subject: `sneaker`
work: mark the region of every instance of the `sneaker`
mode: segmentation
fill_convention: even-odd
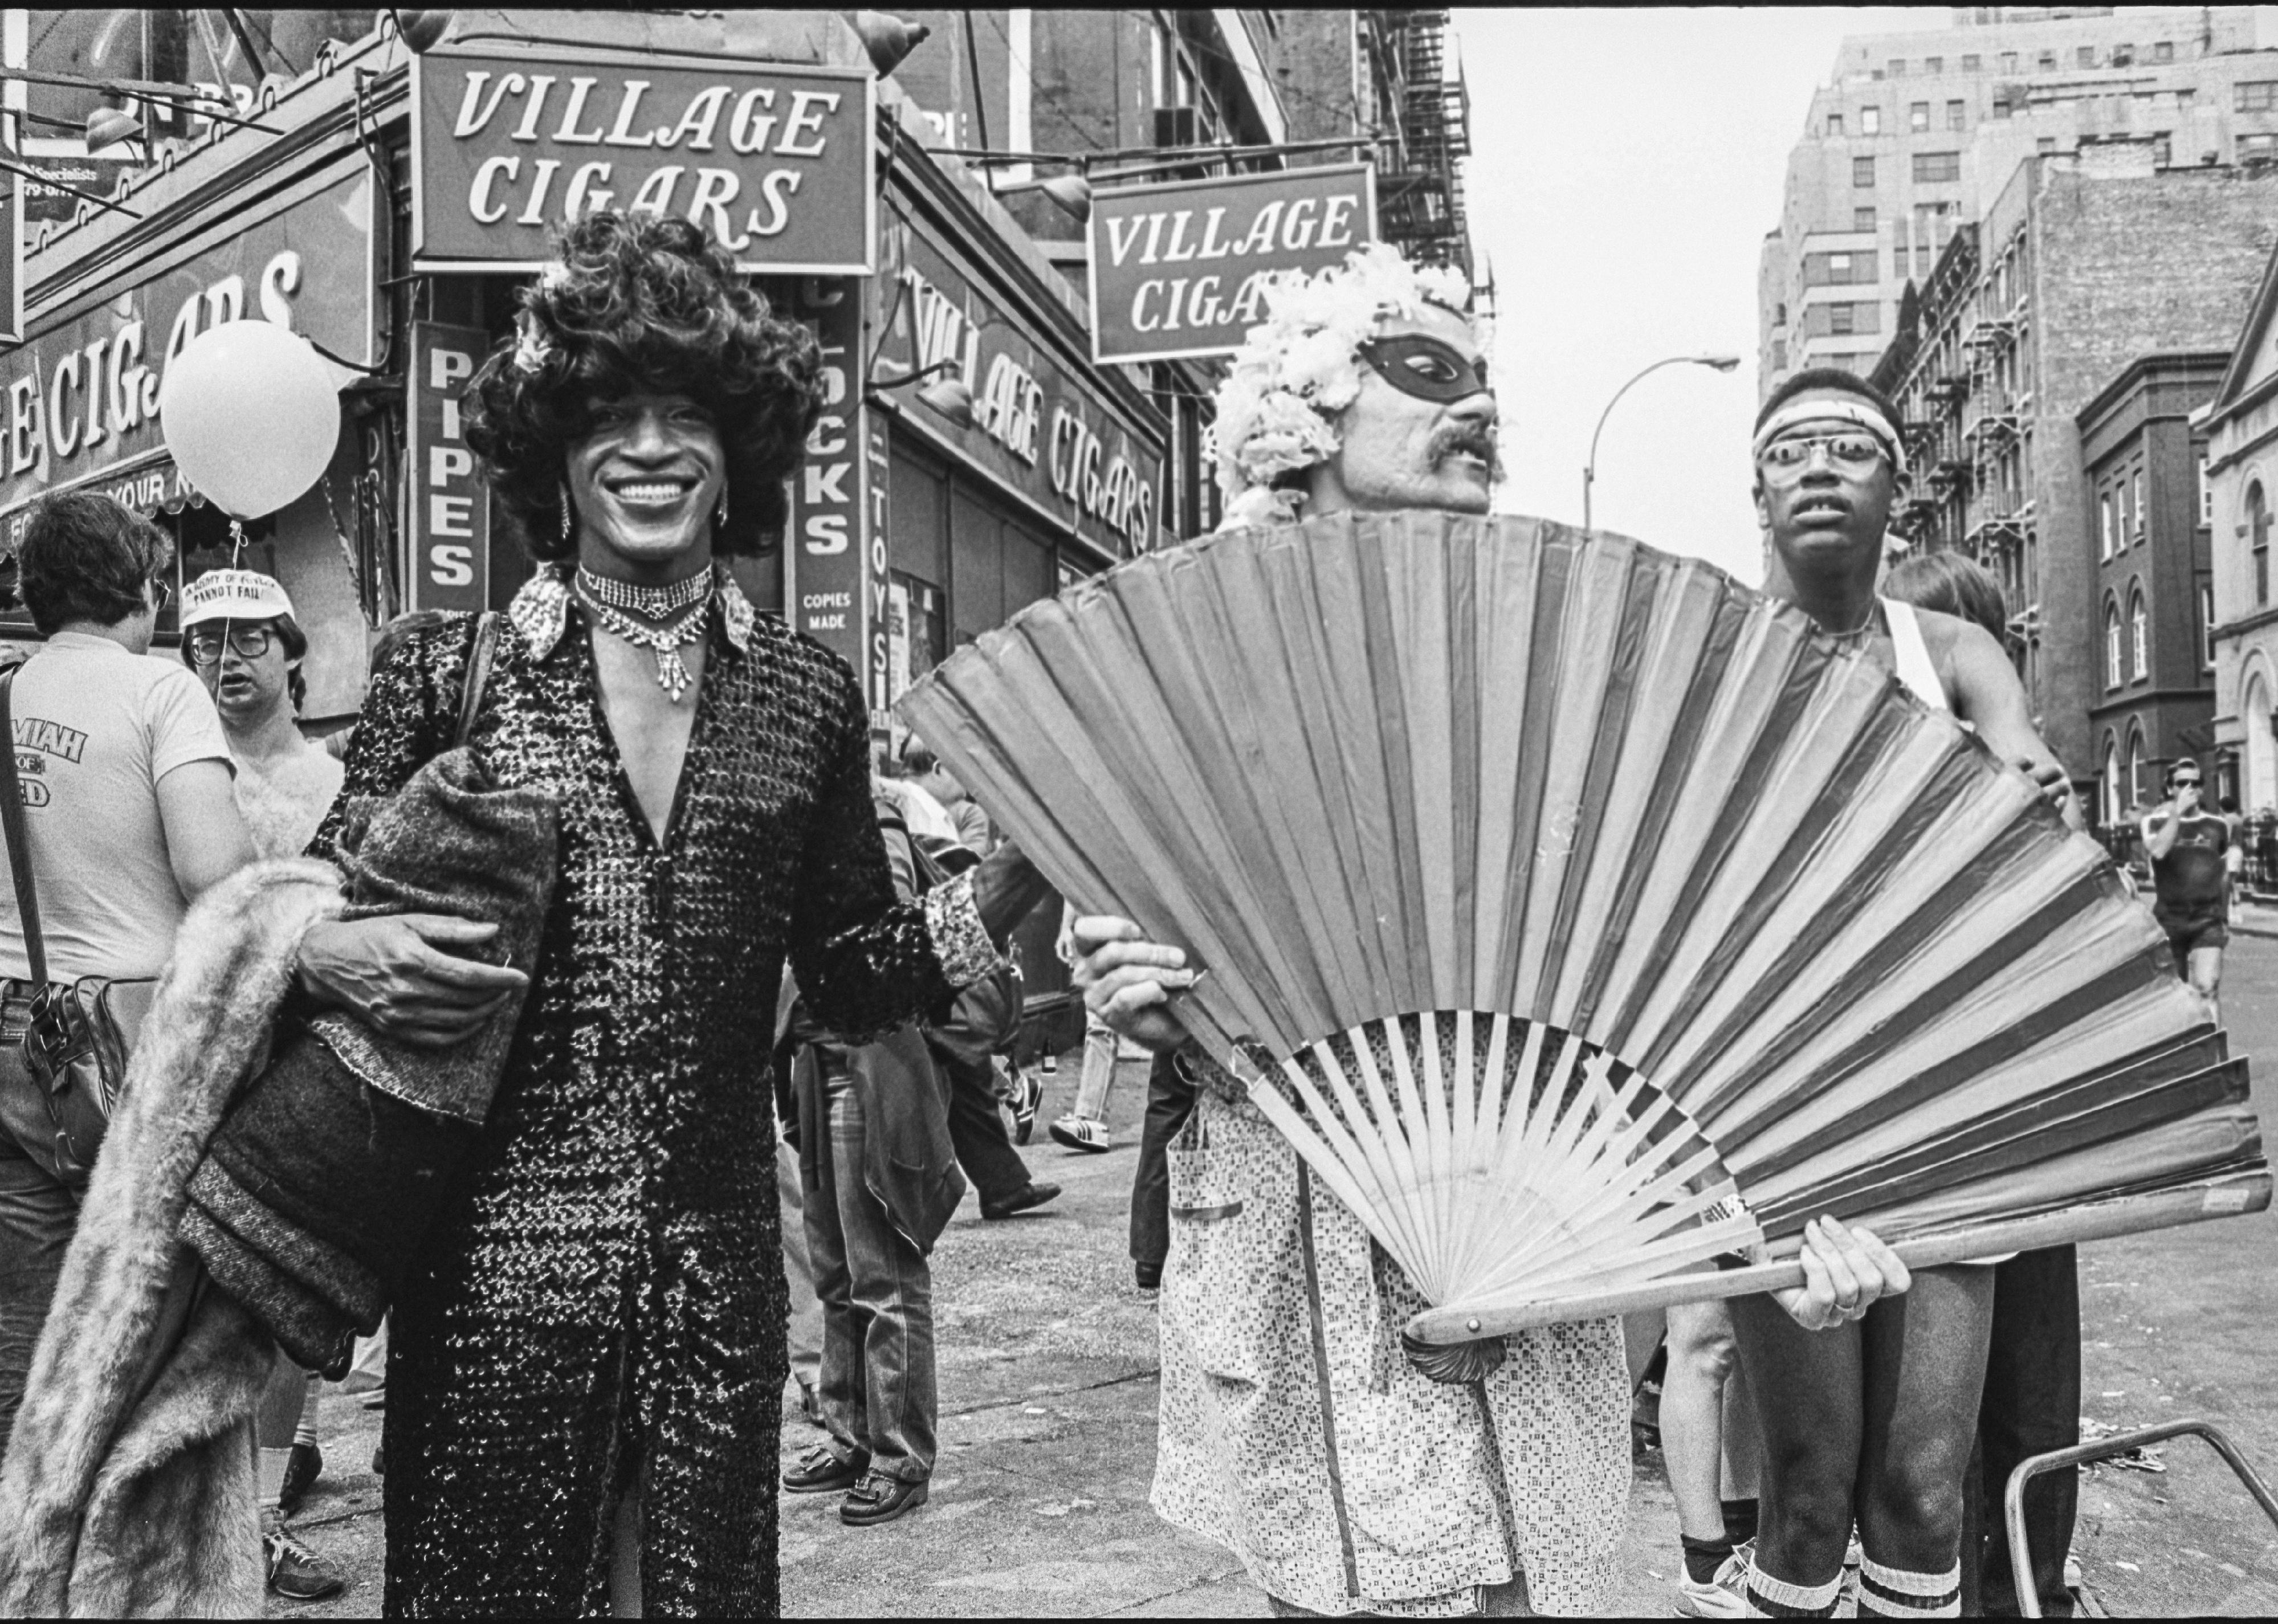
[[[794,1494],[833,1492],[857,1488],[868,1474],[869,1457],[866,1452],[845,1459],[826,1445],[816,1445],[805,1451],[797,1464],[783,1472],[782,1485],[785,1492]]]
[[[890,1521],[927,1503],[930,1491],[925,1480],[913,1483],[867,1472],[847,1493],[840,1511],[841,1521],[852,1527],[868,1527]]]
[[[347,1580],[325,1564],[292,1535],[280,1520],[265,1519],[262,1539],[267,1589],[274,1594],[293,1601],[315,1601],[337,1594],[347,1588]]]
[[[1711,1582],[1701,1583],[1693,1581],[1684,1568],[1680,1557],[1678,1610],[1680,1616],[1716,1619],[1747,1617],[1747,1583],[1754,1542],[1751,1540],[1734,1549],[1720,1566]]]
[[[279,1510],[287,1518],[298,1512],[309,1490],[321,1474],[323,1464],[321,1451],[314,1443],[295,1442],[291,1447],[279,1495]]]
[[[981,1207],[982,1217],[990,1221],[1002,1220],[1051,1201],[1060,1193],[1060,1187],[1055,1184],[1033,1181],[997,1204],[983,1202]]]
[[[1013,1142],[1024,1147],[1030,1142],[1043,1094],[1043,1084],[1035,1074],[1024,1069],[1016,1068],[1013,1073],[1013,1093],[1011,1102]]]
[[[1109,1133],[1104,1122],[1071,1114],[1055,1120],[1050,1126],[1051,1136],[1057,1142],[1072,1149],[1096,1154],[1107,1152],[1112,1147]]]

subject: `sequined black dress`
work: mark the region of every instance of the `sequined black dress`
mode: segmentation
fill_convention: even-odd
[[[480,1155],[447,1202],[393,1313],[385,1436],[388,1615],[607,1613],[608,1516],[616,1496],[638,1483],[645,1518],[644,1602],[650,1612],[773,1615],[777,1605],[776,1497],[786,1310],[766,1065],[784,954],[824,1020],[847,1033],[888,1027],[977,971],[969,895],[898,905],[871,808],[867,718],[853,675],[835,656],[754,614],[724,575],[679,792],[661,849],[639,810],[603,719],[583,618],[558,573],[545,572],[516,599],[473,739],[505,783],[551,785],[562,798],[562,880],[547,922],[535,979]],[[448,742],[473,622],[464,616],[409,639],[374,677],[348,758],[342,802],[396,789]],[[334,812],[311,850],[329,857],[341,813]]]

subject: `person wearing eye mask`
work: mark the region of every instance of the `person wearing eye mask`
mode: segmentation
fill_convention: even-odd
[[[1399,1330],[1425,1300],[1230,1078],[1191,1048],[1165,998],[1193,980],[1178,949],[1146,942],[1131,920],[1084,916],[1069,927],[1089,1009],[1157,1053],[1133,1224],[1135,1259],[1161,1263],[1161,1410],[1153,1504],[1173,1523],[1232,1548],[1279,1613],[1603,1612],[1608,1606],[1629,1502],[1629,1387],[1620,1323],[1609,1317],[1428,1351],[1404,1347]],[[1380,245],[1313,278],[1283,282],[1217,395],[1216,452],[1230,527],[1345,513],[1488,513],[1498,476],[1497,406],[1467,286],[1453,271],[1413,268]],[[1838,1231],[1810,1242],[1836,1270],[1793,1295],[1806,1315],[1903,1285],[1903,1269],[1869,1237]]]

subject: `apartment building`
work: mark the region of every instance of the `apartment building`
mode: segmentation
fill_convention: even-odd
[[[1983,217],[2025,159],[2081,151],[2108,142],[2141,143],[2158,169],[2254,164],[2278,159],[2278,19],[2268,7],[2153,8],[1957,8],[1948,28],[1846,39],[1827,82],[1815,93],[1802,135],[1789,157],[1781,221],[1766,237],[1760,257],[1760,387],[1767,393],[1794,370],[1818,364],[1868,370],[1888,345],[1907,284],[1924,282],[1957,230]]]

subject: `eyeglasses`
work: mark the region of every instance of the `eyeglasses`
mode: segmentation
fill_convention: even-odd
[[[148,582],[152,591],[153,613],[162,613],[172,597],[172,590],[170,583],[157,577],[153,577]]]
[[[1830,467],[1860,470],[1869,467],[1886,454],[1882,444],[1869,433],[1846,433],[1834,435],[1800,437],[1776,440],[1766,446],[1759,455],[1759,462],[1766,470],[1784,475],[1799,474],[1808,468],[1815,454],[1823,452]]]
[[[1361,359],[1392,387],[1412,397],[1444,403],[1464,400],[1489,390],[1486,359],[1472,360],[1443,340],[1423,334],[1404,334],[1367,340],[1357,347]]]
[[[228,633],[228,647],[241,658],[248,660],[262,658],[271,648],[273,634],[270,626],[236,626]],[[218,630],[201,627],[188,634],[187,643],[193,662],[199,665],[213,664],[221,658],[223,637]]]

